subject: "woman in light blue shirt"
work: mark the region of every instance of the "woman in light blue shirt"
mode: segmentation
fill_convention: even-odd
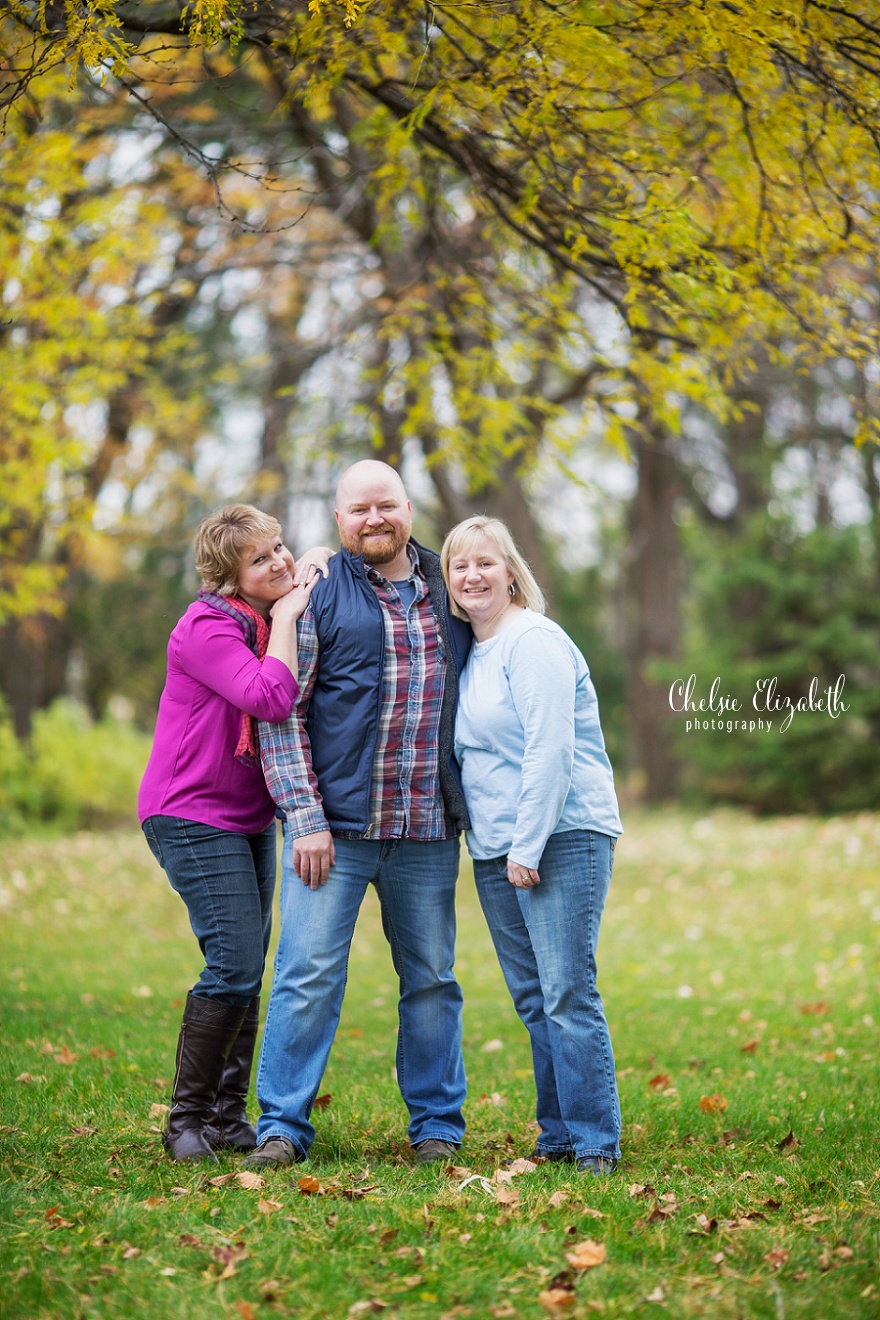
[[[476,639],[461,679],[455,742],[472,826],[467,836],[479,897],[514,1005],[531,1038],[540,1132],[533,1157],[576,1163],[579,1171],[592,1174],[612,1173],[619,1158],[620,1114],[611,1041],[596,978],[595,956],[601,916],[611,877],[615,844],[621,828],[611,766],[605,750],[595,692],[584,657],[562,629],[544,616],[543,595],[502,521],[478,516],[458,524],[445,539],[441,558],[454,612],[470,621]]]

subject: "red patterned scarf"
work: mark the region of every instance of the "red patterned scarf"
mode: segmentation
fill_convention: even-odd
[[[262,663],[265,657],[270,636],[271,625],[242,598],[204,591],[199,591],[198,599],[235,618],[243,628],[245,642]],[[239,738],[234,755],[236,760],[250,767],[256,767],[258,763],[255,722],[252,716],[246,712],[242,712],[242,720]]]

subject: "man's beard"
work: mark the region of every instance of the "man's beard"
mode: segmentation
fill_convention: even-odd
[[[409,539],[409,531],[390,529],[378,537],[361,535],[343,540],[343,545],[351,554],[362,555],[365,563],[372,566],[382,565],[392,562],[403,550]]]

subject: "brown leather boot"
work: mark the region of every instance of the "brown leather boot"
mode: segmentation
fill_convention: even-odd
[[[211,1148],[250,1151],[257,1146],[257,1131],[247,1120],[246,1105],[259,1022],[260,1000],[258,995],[251,1001],[222,1073],[217,1095],[217,1101],[210,1114],[205,1129],[206,1138]]]
[[[205,1126],[216,1099],[221,1077],[230,1052],[248,1009],[241,1007],[188,993],[178,1040],[172,1104],[162,1142],[172,1159],[179,1162],[217,1161],[205,1136]]]

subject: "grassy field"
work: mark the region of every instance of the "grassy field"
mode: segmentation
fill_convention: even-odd
[[[405,1116],[393,1076],[396,989],[374,902],[365,907],[357,933],[344,1016],[328,1069],[311,1166],[270,1173],[261,1185],[241,1185],[235,1156],[210,1169],[172,1165],[158,1143],[183,997],[197,971],[197,953],[180,904],[135,832],[7,842],[0,877],[2,1048],[0,1311],[5,1320],[151,1316],[182,1319],[370,1316],[420,1318],[660,1315],[722,1317],[877,1317],[880,1313],[880,1092],[878,1073],[877,933],[880,929],[880,816],[754,821],[742,814],[629,813],[600,945],[600,978],[617,1055],[624,1123],[622,1169],[604,1182],[548,1165],[498,1179],[509,1160],[529,1153],[535,1136],[529,1049],[505,992],[467,873],[461,877],[459,967],[464,993],[469,1132],[456,1169],[415,1167],[405,1138]]]

